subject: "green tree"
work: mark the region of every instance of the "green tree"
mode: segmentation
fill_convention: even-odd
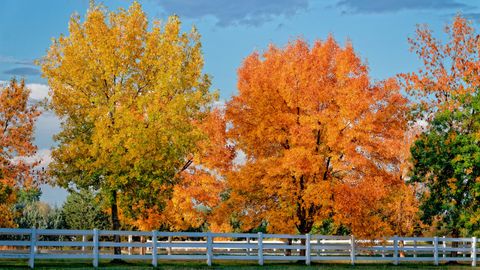
[[[54,137],[58,145],[52,152],[53,161],[50,166],[50,171],[57,184],[64,187],[91,188],[98,190],[109,200],[112,230],[120,230],[119,206],[124,218],[141,219],[142,214],[149,211],[162,212],[173,191],[181,172],[187,169],[192,162],[193,154],[199,142],[205,137],[198,126],[208,114],[215,95],[209,92],[210,78],[202,73],[203,61],[199,34],[194,28],[188,33],[182,33],[180,19],[173,15],[163,25],[155,21],[149,30],[147,18],[139,3],[135,2],[126,10],[122,9],[110,13],[100,6],[90,6],[83,23],[78,16],[73,16],[69,25],[69,34],[56,39],[47,54],[41,62],[43,75],[48,81],[51,91],[51,107],[62,120],[62,131]]]
[[[16,220],[17,225],[21,228],[31,228],[33,227],[43,229],[65,229],[65,224],[61,209],[57,207],[52,207],[46,203],[38,201],[36,202],[31,202],[26,204],[22,210],[20,216]]]
[[[17,201],[15,205],[15,213],[16,211],[15,223],[21,228],[31,228],[33,227],[43,229],[65,229],[65,222],[62,209],[55,206],[52,207],[46,203],[39,201],[41,194],[40,188],[31,188],[29,189],[22,189],[18,192]]]
[[[108,214],[103,211],[99,198],[91,190],[83,189],[78,192],[73,192],[69,194],[62,208],[63,215],[64,215],[67,228],[74,229],[82,229],[87,230],[96,228],[99,229],[105,229],[109,227],[110,223],[108,219]]]
[[[433,225],[444,233],[454,236],[480,235],[480,123],[480,93],[478,89],[475,93],[454,97],[459,104],[458,108],[451,110],[446,109],[437,113],[428,130],[421,135],[411,148],[413,167],[411,182],[421,184],[421,208],[424,222]]]

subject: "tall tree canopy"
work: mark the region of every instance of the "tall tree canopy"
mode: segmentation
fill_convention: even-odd
[[[31,106],[28,102],[30,91],[26,86],[23,80],[19,82],[13,79],[5,86],[0,85],[0,214],[0,227],[9,227],[14,226],[14,222],[12,208],[18,190],[23,187],[27,188],[33,184],[35,179],[32,170],[36,163],[29,162],[24,158],[33,156],[36,151],[36,147],[33,143],[33,135],[35,122],[40,113],[35,105]]]
[[[139,3],[135,2],[126,10],[121,9],[116,12],[108,12],[101,6],[91,6],[82,22],[78,16],[73,16],[69,25],[69,35],[56,39],[41,62],[43,75],[48,81],[51,91],[51,107],[62,120],[62,131],[54,137],[58,145],[52,152],[53,161],[49,168],[59,186],[99,189],[109,199],[113,229],[119,229],[119,206],[124,217],[139,220],[146,219],[151,211],[158,213],[164,211],[182,172],[188,168],[200,143],[206,136],[199,126],[210,113],[210,106],[216,95],[209,92],[210,78],[202,73],[203,61],[199,34],[194,27],[189,33],[182,33],[179,17],[173,16],[163,23],[155,21],[149,30],[147,18]],[[161,219],[154,226],[164,225],[169,220]]]
[[[480,87],[480,56],[479,52],[480,41],[479,36],[473,27],[471,22],[460,16],[456,16],[452,24],[445,27],[445,32],[448,39],[444,44],[441,39],[435,37],[432,31],[425,25],[418,26],[415,37],[409,39],[411,46],[411,50],[415,52],[423,62],[423,67],[416,72],[401,74],[402,81],[408,92],[414,96],[413,100],[418,101],[417,112],[422,113],[427,112],[427,117],[433,117],[432,113],[438,109],[448,108],[452,108],[457,100],[451,97],[461,94],[472,93]]]
[[[374,235],[378,233],[392,233],[396,220],[394,214],[401,204],[414,201],[413,194],[404,184],[400,168],[404,160],[400,154],[405,138],[406,122],[405,118],[406,104],[394,79],[374,83],[370,80],[367,67],[360,59],[349,42],[343,48],[330,36],[327,40],[315,42],[311,48],[304,40],[295,40],[282,49],[271,45],[263,54],[255,53],[246,58],[238,71],[238,94],[226,106],[226,120],[232,125],[227,134],[237,148],[246,155],[244,164],[240,164],[228,176],[229,197],[219,211],[223,211],[222,216],[232,216],[226,209],[233,209],[234,219],[240,222],[243,229],[249,229],[266,222],[268,231],[290,233],[294,232],[309,233],[313,226],[333,217],[335,221],[346,225],[357,235]],[[396,196],[400,192],[407,197]],[[400,197],[412,200],[396,200]],[[407,226],[403,221],[398,226]]]
[[[477,188],[478,166],[478,90],[480,86],[480,43],[479,36],[469,20],[457,15],[451,24],[444,27],[447,39],[444,43],[426,26],[418,26],[415,38],[410,38],[411,47],[423,62],[423,67],[416,72],[400,75],[408,92],[414,96],[413,100],[418,102],[414,121],[426,120],[427,128],[411,149],[413,165],[411,182],[420,183],[422,197],[421,204],[423,219],[427,224],[432,224],[435,230],[441,229],[443,233],[456,236],[478,233],[478,208]]]
[[[453,110],[445,110],[438,112],[431,124],[430,128],[419,137],[412,148],[413,167],[411,181],[423,184],[421,206],[424,221],[428,224],[433,224],[437,230],[455,237],[462,236],[480,235],[480,119],[480,89],[473,94],[462,95],[455,98],[459,107]]]

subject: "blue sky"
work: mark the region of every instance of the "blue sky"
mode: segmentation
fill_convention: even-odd
[[[201,34],[205,61],[205,72],[213,76],[213,89],[219,89],[223,100],[227,100],[236,93],[236,71],[244,58],[255,50],[262,51],[271,43],[282,46],[290,40],[300,37],[312,42],[317,39],[324,39],[331,33],[340,41],[351,40],[356,50],[369,65],[372,77],[378,80],[393,76],[398,73],[412,71],[419,67],[419,62],[415,55],[409,51],[407,38],[413,36],[416,24],[428,24],[441,38],[443,26],[450,22],[455,14],[460,13],[470,18],[477,27],[480,20],[480,2],[472,0],[246,0],[237,1],[226,0],[141,0],[140,2],[151,20],[156,19],[164,20],[168,15],[175,13],[181,17],[186,31],[194,24]],[[68,33],[67,27],[70,16],[74,13],[84,15],[89,4],[89,0],[2,0],[0,4],[0,81],[6,81],[13,77],[25,78],[33,92],[33,99],[39,99],[45,96],[48,91],[45,80],[40,76],[39,68],[33,64],[34,60],[42,57],[51,43],[52,38]],[[58,119],[51,113],[46,112],[38,121],[36,132],[36,142],[39,147],[39,155],[45,159],[44,165],[48,164],[50,149],[53,145],[52,135],[59,131]],[[42,199],[50,203],[61,204],[66,195],[65,191],[45,187]],[[130,5],[131,0],[96,0],[112,10]]]

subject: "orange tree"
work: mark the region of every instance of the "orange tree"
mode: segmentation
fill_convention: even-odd
[[[456,16],[452,24],[445,27],[445,33],[447,37],[446,43],[434,36],[432,31],[425,25],[418,26],[415,37],[409,39],[411,50],[415,52],[422,61],[423,67],[415,72],[401,74],[402,82],[408,93],[412,95],[418,103],[415,111],[430,119],[434,118],[432,112],[446,108],[453,109],[458,101],[455,96],[467,94],[475,92],[480,86],[480,70],[478,49],[480,45],[479,36],[468,20],[460,16]]]
[[[9,227],[14,226],[13,217],[13,213],[11,208],[16,199],[16,194],[19,188],[24,187],[28,187],[34,184],[34,175],[32,175],[32,169],[38,162],[29,162],[24,158],[34,156],[37,147],[33,144],[34,126],[36,120],[40,113],[36,106],[28,106],[28,99],[30,91],[26,86],[23,80],[19,82],[13,79],[5,86],[0,86],[0,213],[0,227]]]
[[[238,71],[238,94],[226,105],[226,119],[229,124],[228,137],[238,150],[245,154],[245,160],[236,166],[227,176],[228,197],[214,216],[212,224],[220,224],[223,216],[238,223],[243,230],[248,230],[263,224],[267,224],[267,231],[283,233],[309,233],[314,225],[321,225],[327,218],[348,226],[355,235],[373,235],[399,232],[408,233],[411,228],[396,229],[404,225],[403,219],[411,219],[416,211],[415,206],[403,208],[410,213],[398,213],[402,203],[411,205],[414,200],[413,193],[404,185],[401,168],[404,161],[400,152],[404,145],[406,125],[406,100],[399,92],[399,88],[394,78],[375,83],[370,80],[367,67],[360,59],[349,42],[343,48],[330,36],[327,40],[315,42],[311,49],[305,41],[297,40],[282,48],[271,46],[262,54],[254,53],[246,58]]]

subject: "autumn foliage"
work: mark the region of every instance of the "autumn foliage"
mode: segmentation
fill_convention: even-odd
[[[332,37],[310,43],[302,39],[293,40],[283,47],[271,45],[263,52],[254,52],[244,59],[238,70],[238,93],[222,106],[215,107],[219,95],[211,90],[211,77],[204,72],[201,38],[196,28],[184,33],[178,16],[151,23],[139,3],[135,2],[128,8],[111,12],[92,2],[84,18],[74,14],[69,23],[69,33],[54,40],[46,55],[38,62],[50,88],[49,108],[61,119],[61,130],[56,136],[48,172],[52,183],[65,188],[92,191],[98,217],[110,214],[112,229],[244,231],[265,230],[274,233],[312,233],[331,225],[331,233],[347,233],[370,238],[393,235],[412,235],[423,221],[456,231],[456,235],[466,232],[479,234],[477,207],[468,206],[478,201],[478,90],[480,86],[480,40],[470,22],[459,16],[445,29],[449,40],[443,44],[427,26],[419,26],[415,37],[410,39],[411,49],[422,59],[422,69],[383,80],[372,80],[368,67],[350,43],[341,44]],[[37,163],[25,162],[37,150],[32,143],[34,123],[39,114],[37,107],[28,105],[29,91],[23,81],[12,80],[8,85],[0,87],[0,214],[0,227],[14,226],[11,208],[19,188],[31,185],[34,181],[31,170]]]
[[[308,233],[315,226],[330,218],[349,227],[355,235],[391,234],[399,223],[393,215],[402,203],[410,203],[414,196],[404,184],[400,168],[404,160],[401,156],[406,129],[406,99],[399,93],[399,87],[394,79],[373,83],[369,77],[368,70],[349,42],[343,47],[330,36],[327,40],[315,42],[311,48],[303,39],[292,42],[282,49],[272,45],[262,54],[254,53],[245,59],[238,72],[238,94],[227,104],[226,119],[232,125],[227,134],[237,149],[245,154],[245,161],[228,175],[229,197],[224,207],[233,209],[235,219],[239,220],[242,230],[249,230],[267,222],[267,231],[281,233]]]
[[[192,164],[178,176],[179,180],[173,188],[171,192],[171,196],[167,202],[164,211],[154,211],[154,209],[150,209],[143,219],[133,222],[144,228],[156,228],[163,226],[172,230],[177,231],[193,229],[197,229],[207,224],[212,215],[212,209],[216,209],[221,203],[221,194],[226,189],[225,182],[222,177],[232,170],[232,162],[235,156],[234,149],[227,141],[225,120],[222,112],[218,109],[214,109],[198,126],[203,134],[203,139],[198,142],[196,153],[191,156]],[[211,228],[215,230],[218,224],[212,223]],[[219,227],[224,226],[220,223]],[[140,208],[139,211],[145,211]]]
[[[197,156],[196,151],[206,137],[201,128],[202,122],[209,116],[211,104],[217,95],[209,91],[210,77],[202,73],[203,61],[201,50],[200,36],[195,28],[186,33],[182,32],[179,17],[171,16],[163,24],[155,20],[150,29],[146,15],[138,2],[134,2],[127,10],[121,9],[116,12],[108,12],[101,6],[92,5],[82,22],[79,16],[73,16],[69,25],[69,34],[56,39],[41,62],[43,75],[51,87],[51,107],[62,120],[62,131],[54,137],[59,145],[52,151],[53,161],[49,169],[57,184],[64,187],[92,188],[101,192],[111,215],[113,229],[119,229],[121,224],[142,229],[163,228],[173,229],[185,227],[183,217],[177,222],[171,216],[165,217],[165,212],[183,209],[188,202],[179,198],[187,188],[197,195],[196,187],[206,180],[200,177],[188,185],[184,184],[182,176]],[[194,226],[197,222],[192,220]]]
[[[455,101],[454,96],[463,94],[472,93],[480,87],[480,56],[479,51],[480,41],[479,36],[475,31],[470,21],[461,16],[456,16],[452,24],[445,27],[445,31],[447,38],[446,43],[434,36],[434,33],[425,25],[418,26],[414,37],[409,39],[411,46],[411,50],[417,54],[423,63],[423,67],[415,72],[401,74],[402,82],[409,94],[413,95],[415,101],[418,102],[416,110],[420,112],[424,111],[432,112],[432,110],[455,107]]]
[[[0,214],[0,227],[9,227],[14,226],[13,219],[12,205],[15,201],[18,188],[31,187],[35,184],[35,176],[32,171],[33,167],[39,162],[30,162],[24,158],[33,156],[36,151],[36,147],[33,143],[33,135],[35,122],[40,113],[36,106],[32,106],[28,104],[28,100],[30,91],[26,86],[23,80],[19,82],[13,78],[6,86],[0,86]]]
[[[480,151],[479,123],[480,55],[480,42],[479,35],[472,26],[472,22],[461,16],[456,16],[452,24],[445,27],[446,41],[436,37],[427,26],[419,26],[415,37],[410,40],[412,50],[416,52],[423,63],[421,70],[401,75],[402,80],[408,92],[418,103],[414,111],[419,116],[412,121],[427,120],[424,131],[417,139],[412,147],[412,164],[410,182],[417,183],[423,187],[418,190],[422,213],[422,220],[430,226],[431,233],[442,233],[453,237],[478,235],[480,231],[478,226],[479,214],[478,203]]]

